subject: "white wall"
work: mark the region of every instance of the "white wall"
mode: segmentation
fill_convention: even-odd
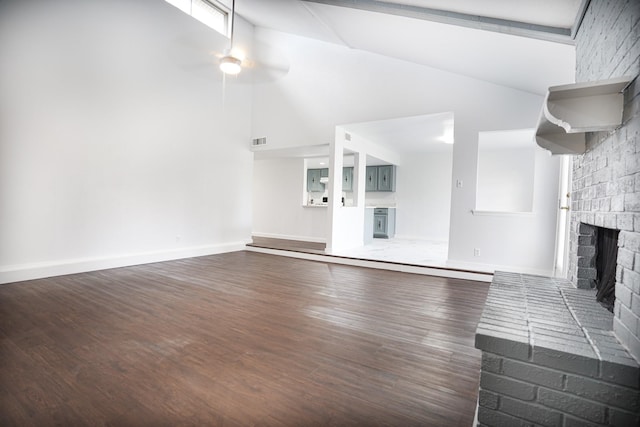
[[[404,156],[401,167],[397,168],[396,202],[396,237],[414,239],[448,241],[449,230],[451,195],[452,157],[452,149],[429,153],[415,153]]]
[[[503,213],[476,214],[461,212],[462,218],[457,221],[458,227],[451,226],[451,240],[458,243],[454,246],[450,245],[450,260],[454,250],[457,257],[452,259],[464,266],[470,263],[486,264],[504,270],[523,271],[548,275],[552,274],[554,260],[556,220],[558,209],[559,157],[552,157],[544,150],[536,148],[533,203],[532,213],[517,214]],[[480,256],[474,257],[475,248],[480,249]]]
[[[271,147],[279,148],[328,143],[333,139],[336,125],[434,113],[453,112],[455,116],[452,180],[461,180],[464,186],[452,190],[449,240],[450,244],[449,257],[453,262],[499,265],[538,271],[552,271],[556,212],[550,204],[538,205],[534,218],[514,218],[510,220],[481,218],[472,215],[476,200],[477,152],[478,131],[532,128],[536,126],[543,96],[536,95],[395,59],[263,29],[254,33],[260,41],[279,47],[291,63],[289,74],[278,81],[254,86],[252,134],[256,137],[266,136]],[[549,185],[537,189],[537,198],[546,200],[556,198],[557,161],[546,157],[536,164],[548,173]],[[479,257],[472,256],[476,247],[485,248]]]
[[[497,150],[484,150],[480,149],[478,161],[478,175],[476,207],[478,210],[511,212],[530,212],[532,208],[533,194],[535,147],[526,147],[508,148]]]
[[[476,209],[480,210],[508,212],[531,212],[533,203],[534,176],[535,170],[535,150],[537,146],[535,142],[535,129],[526,129],[525,130],[490,132],[480,132],[478,143],[478,167]]]
[[[0,8],[0,229],[0,282],[238,249],[250,238],[251,213],[252,156],[248,148],[250,135],[251,86],[228,84],[223,108],[221,78],[210,52],[223,50],[228,40],[160,0],[4,1],[3,1]],[[237,29],[239,40],[250,40],[252,28],[241,21]]]
[[[326,242],[327,224],[327,207],[303,207],[303,186],[305,170],[304,158],[285,158],[254,160],[253,183],[253,234],[260,236],[322,242]]]

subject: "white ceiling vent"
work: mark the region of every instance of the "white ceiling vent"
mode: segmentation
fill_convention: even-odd
[[[266,137],[263,137],[259,138],[254,138],[252,141],[252,146],[259,146],[266,145],[267,143]]]
[[[536,134],[536,138],[538,145],[554,154],[583,154],[586,148],[585,141],[585,132],[609,131],[614,130],[621,125],[623,116],[624,91],[634,78],[628,77],[619,78],[595,82],[581,83],[550,87],[543,105]]]

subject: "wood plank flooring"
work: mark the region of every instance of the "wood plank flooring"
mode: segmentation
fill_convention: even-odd
[[[0,286],[0,426],[96,425],[135,426],[205,425],[222,426],[471,426],[476,404],[481,354],[474,347],[474,333],[490,284],[322,263],[243,251],[225,254],[30,281]]]
[[[264,248],[275,249],[288,250],[308,253],[323,254],[325,253],[326,243],[292,240],[275,238],[271,238],[256,236],[252,236],[252,243],[246,245]]]

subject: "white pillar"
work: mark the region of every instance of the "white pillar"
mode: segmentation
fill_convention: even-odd
[[[329,168],[327,226],[327,241],[326,250],[329,254],[335,246],[340,246],[339,243],[340,236],[338,235],[339,225],[339,211],[342,207],[341,197],[342,193],[342,176],[344,143],[344,133],[341,128],[336,127],[335,138],[330,144],[329,155]]]

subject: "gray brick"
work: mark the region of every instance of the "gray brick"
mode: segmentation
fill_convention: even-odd
[[[604,227],[612,229],[616,229],[618,223],[617,219],[617,215],[609,213],[605,215],[604,220]],[[602,204],[604,205],[600,206],[600,211],[606,211],[610,210],[610,208],[609,204],[605,203]],[[608,199],[607,202],[609,201]]]
[[[611,199],[611,210],[617,212],[622,212],[624,209],[624,197],[623,193],[618,195],[614,195]],[[619,218],[620,221],[620,215],[618,218]]]
[[[475,347],[481,350],[508,357],[523,360],[529,359],[529,345],[528,341],[519,336],[497,333],[499,332],[482,329],[479,326],[476,332],[475,343]]]
[[[591,246],[581,246],[579,247],[578,248],[577,255],[580,256],[595,256],[595,247]]]
[[[599,381],[578,376],[568,375],[565,390],[567,392],[599,402],[624,409],[630,411],[640,411],[640,391],[629,388],[616,386]]]
[[[630,270],[633,270],[634,266],[635,257],[635,253],[623,248],[619,248],[617,255],[617,263],[622,266]]]
[[[533,349],[533,362],[537,364],[551,368],[565,371],[571,373],[575,373],[592,377],[598,376],[598,361],[594,353],[588,356],[584,356],[568,353],[559,347],[554,348],[549,344],[545,344],[545,347],[536,345]]]
[[[536,387],[530,384],[503,376],[485,372],[481,373],[480,385],[482,389],[493,391],[503,395],[515,397],[524,400],[534,400],[536,395]]]
[[[635,271],[627,270],[625,268],[623,275],[623,283],[629,288],[636,292],[636,288],[640,290],[640,274]],[[636,269],[640,266],[636,265]]]
[[[623,304],[627,307],[631,307],[632,303],[632,291],[626,285],[622,284],[617,284],[615,287],[615,296],[618,301]]]
[[[488,408],[493,409],[498,409],[499,400],[500,398],[498,394],[485,390],[481,389],[479,392],[479,401],[478,399],[479,406]]]
[[[549,427],[560,426],[562,425],[562,414],[558,412],[534,403],[530,403],[506,397],[502,397],[500,405],[500,410],[505,413],[519,417],[532,422],[536,424]]]
[[[628,349],[630,354],[638,360],[640,360],[640,338],[636,335],[630,335],[629,339],[626,344],[627,349]]]
[[[626,305],[622,304],[620,306],[620,320],[630,332],[632,334],[637,336],[637,325],[638,319]]]
[[[595,281],[592,279],[578,279],[576,284],[577,288],[582,289],[591,289],[595,287]]]
[[[597,276],[597,272],[596,268],[582,267],[578,267],[577,272],[577,277],[580,279],[588,279],[595,280]]]
[[[596,424],[590,423],[584,420],[575,418],[569,415],[564,414],[564,422],[563,427],[602,427],[602,425],[600,424]]]
[[[595,267],[595,257],[593,256],[579,256],[581,257],[577,257],[577,266],[580,267]]]
[[[580,223],[578,227],[578,231],[579,235],[588,235],[592,236],[595,235],[595,228],[591,225],[583,223]]]
[[[493,427],[533,427],[533,424],[524,420],[484,407],[478,407],[478,420],[481,424]]]
[[[493,354],[486,352],[482,352],[482,371],[485,371],[495,373],[501,373],[503,360],[502,358]]]
[[[615,216],[617,217],[617,222],[616,227],[612,227],[612,228],[616,228],[622,230],[633,231],[634,229],[634,216],[631,214],[627,213],[623,214],[619,213]]]
[[[640,316],[640,295],[633,292],[632,296],[632,300],[631,307],[632,311],[636,316]]]
[[[638,232],[640,232],[640,214],[636,213],[633,214],[634,222],[634,226],[633,231]]]
[[[529,382],[535,384],[557,389],[562,389],[563,385],[563,379],[564,375],[562,372],[538,366],[509,359],[505,359],[502,366],[504,375]]]
[[[518,335],[524,339],[528,339],[528,331],[525,322],[521,325],[507,320],[498,320],[490,318],[483,317],[478,327],[480,329],[513,335]]]
[[[595,215],[595,225],[600,227],[604,227],[604,215],[605,214],[596,212]]]
[[[545,406],[565,412],[586,420],[597,423],[604,423],[605,419],[605,406],[585,399],[556,391],[540,388],[538,395],[538,402]]]
[[[609,425],[617,427],[623,427],[640,426],[640,413],[636,412],[631,412],[619,410],[620,409],[611,408],[609,411]]]
[[[634,252],[640,252],[640,233],[635,232],[621,231],[620,234],[624,236],[624,246],[625,248]]]

